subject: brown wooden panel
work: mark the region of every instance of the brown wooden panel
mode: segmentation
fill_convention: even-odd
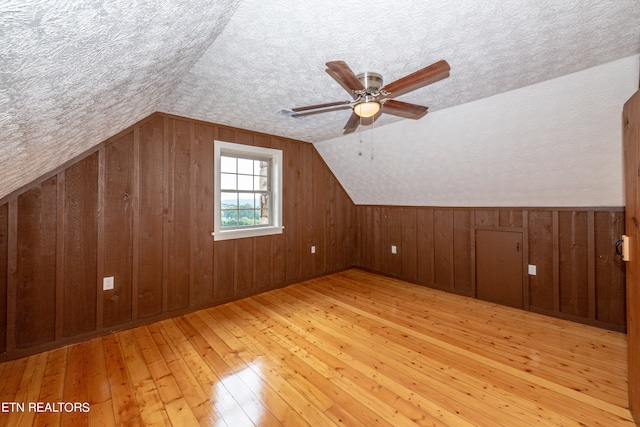
[[[283,217],[286,254],[286,272],[285,277],[287,281],[294,281],[301,277],[301,243],[300,239],[302,223],[300,213],[301,206],[300,203],[299,190],[301,186],[300,149],[300,144],[292,141],[279,141],[284,150],[283,181],[283,194],[284,198],[283,203],[284,208]]]
[[[311,170],[313,175],[312,180],[312,196],[313,214],[311,219],[313,234],[312,240],[316,246],[316,254],[312,257],[313,263],[313,275],[318,275],[325,271],[326,265],[326,259],[328,248],[326,244],[326,238],[327,228],[326,223],[327,175],[327,170],[325,165],[315,148],[311,145],[312,152],[311,156],[312,164]]]
[[[432,209],[418,208],[416,212],[417,228],[417,236],[418,282],[424,284],[433,284],[435,280],[434,276],[435,252],[434,223],[434,212]]]
[[[329,171],[324,161],[320,158],[324,172],[326,185],[325,202],[324,208],[325,216],[324,229],[325,227],[324,238],[325,242],[323,246],[326,248],[325,253],[325,263],[324,270],[325,272],[337,270],[339,263],[339,254],[338,247],[345,243],[338,238],[338,229],[337,225],[338,219],[338,211],[339,207],[337,199],[338,197],[336,190],[337,184],[335,179]]]
[[[68,337],[95,330],[96,326],[97,231],[98,193],[98,154],[95,153],[65,170],[64,215],[64,258],[63,275],[64,279],[63,298],[63,336]]]
[[[618,211],[597,211],[594,218],[595,244],[596,309],[596,319],[605,322],[622,326],[626,325],[625,266],[620,256],[615,253],[614,248],[616,242],[624,232],[624,212]]]
[[[640,165],[640,91],[636,91],[633,96],[624,104],[622,119],[623,139],[624,187],[626,216],[625,221],[625,233],[629,236],[630,254],[636,254],[635,258],[631,258],[626,267],[627,308],[628,377],[629,407],[636,421],[640,423],[640,287],[640,261],[638,257],[640,246],[640,207],[639,180],[638,172]]]
[[[354,239],[355,228],[352,219],[352,212],[354,208],[342,187],[334,176],[330,174],[331,179],[334,183],[333,187],[334,191],[335,206],[335,241],[332,247],[335,247],[335,260],[334,269],[341,269],[354,264],[354,255],[352,251],[354,247],[353,239]]]
[[[169,152],[168,164],[166,165],[167,187],[164,192],[168,195],[167,205],[168,213],[164,231],[167,239],[167,261],[166,269],[167,273],[166,282],[168,298],[167,303],[167,309],[171,311],[187,307],[189,303],[190,289],[190,195],[190,164],[191,160],[190,145],[192,138],[193,123],[181,120],[169,120],[169,144],[167,148]]]
[[[284,234],[272,235],[271,259],[272,267],[272,279],[273,286],[282,284],[288,279],[286,278],[289,260],[287,258],[287,242]],[[282,140],[275,138],[271,138],[271,148],[283,150],[283,160],[284,164],[287,164],[287,152],[286,152],[288,145]],[[283,207],[287,203],[286,193],[283,203]],[[298,217],[292,219],[292,221],[301,221]],[[283,185],[288,178],[285,176],[283,179]],[[285,215],[288,209],[283,208]],[[286,222],[285,224],[285,231],[286,229]],[[298,197],[296,194],[294,197]]]
[[[8,204],[0,205],[0,353],[4,353],[6,350],[7,326],[7,301],[8,279],[8,209]]]
[[[471,211],[458,209],[454,211],[454,243],[454,285],[455,289],[466,292],[472,292],[472,283],[471,236]]]
[[[266,289],[272,287],[272,274],[271,270],[272,262],[272,236],[263,236],[252,239],[253,243],[253,247],[252,251],[253,255],[253,266],[254,276],[253,278],[254,282],[253,289]]]
[[[214,243],[214,267],[215,281],[214,296],[216,300],[226,299],[234,296],[234,280],[235,240],[225,240],[223,241],[218,241]]]
[[[554,307],[553,266],[553,220],[551,211],[542,211],[534,210],[529,213],[528,229],[529,227],[528,242],[529,264],[536,265],[536,276],[529,276],[529,305],[533,307],[537,307],[552,311]]]
[[[301,255],[300,259],[301,267],[301,273],[303,278],[312,276],[314,267],[314,258],[322,248],[316,247],[316,254],[311,254],[310,248],[317,244],[313,239],[313,220],[314,216],[313,193],[312,157],[314,148],[310,145],[302,145],[300,152],[300,189],[298,195],[300,202],[299,216],[301,237]]]
[[[475,218],[475,226],[484,226],[493,227],[498,225],[498,221],[496,218],[496,210],[474,210]]]
[[[18,196],[17,264],[17,272],[15,341],[17,348],[24,348],[51,341],[55,339],[56,302],[55,298],[57,220],[57,178],[53,177]]]
[[[234,291],[235,295],[244,295],[250,293],[253,289],[254,284],[253,269],[253,238],[244,238],[242,239],[236,239],[234,248],[235,252],[234,264]]]
[[[587,318],[589,314],[588,286],[587,231],[587,211],[560,211],[559,216],[559,248],[560,308],[561,312]]]
[[[402,231],[403,227],[402,220],[402,213],[400,208],[392,207],[388,207],[386,210],[386,225],[384,228],[384,238],[382,250],[385,255],[386,266],[386,271],[393,276],[400,277],[402,274],[402,255],[403,251],[402,240]],[[391,254],[391,245],[396,246],[396,254]]]
[[[236,133],[234,129],[228,128],[221,126],[217,126],[216,129],[217,136],[216,137],[217,140],[229,142],[236,142]]]
[[[386,234],[386,227],[387,221],[386,214],[387,208],[385,207],[377,206],[373,208],[373,226],[372,230],[373,234],[373,266],[375,271],[385,272],[387,267],[387,256],[386,249],[387,245]]]
[[[139,134],[139,161],[138,198],[139,202],[138,237],[138,317],[143,318],[162,313],[163,234],[163,220],[164,204],[163,189],[165,180],[164,175],[164,118],[159,117],[141,126]]]
[[[523,210],[499,210],[499,226],[504,227],[523,227]]]
[[[248,131],[237,130],[235,138],[237,139],[234,141],[240,144],[251,145],[255,145],[254,141],[255,135],[252,133]]]
[[[133,209],[133,131],[105,147],[104,208],[104,244],[103,273],[105,277],[114,276],[114,290],[103,291],[103,325],[107,327],[123,323],[131,320],[133,233],[132,223]]]
[[[416,208],[401,208],[402,237],[400,245],[401,249],[400,253],[402,265],[402,278],[409,281],[414,282],[418,280],[417,233],[417,212]]]
[[[214,297],[213,292],[213,238],[211,234],[214,228],[214,166],[213,151],[214,127],[196,123],[194,129],[194,139],[192,145],[191,167],[194,184],[192,204],[194,208],[193,213],[192,235],[193,273],[192,279],[194,288],[192,305],[200,305],[212,301]]]
[[[449,209],[445,210],[436,209],[434,212],[434,232],[435,238],[434,243],[435,255],[434,274],[435,283],[438,287],[451,288],[453,287],[454,244],[454,233],[453,210]]]

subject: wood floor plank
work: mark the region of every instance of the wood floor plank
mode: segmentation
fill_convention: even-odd
[[[120,333],[120,342],[122,351],[125,361],[137,404],[140,409],[140,417],[144,425],[165,426],[171,426],[171,423],[150,372],[147,364],[136,341],[133,331],[129,330]]]
[[[501,421],[510,425],[532,425],[533,414],[527,411],[540,408],[524,399],[519,399],[507,392],[486,382],[479,381],[459,370],[450,366],[455,355],[446,354],[443,361],[438,362],[432,361],[433,348],[425,349],[421,346],[411,347],[411,337],[404,334],[397,334],[395,339],[387,327],[385,331],[385,338],[376,338],[368,331],[335,317],[326,322],[325,332],[334,335],[346,331],[345,341],[354,342],[349,350],[360,360],[366,361],[380,371],[394,377],[402,384],[412,384],[412,391],[429,394],[430,398],[451,405],[451,409],[462,417],[465,411],[472,413],[468,416],[478,423],[477,415],[483,413],[490,420],[496,409],[500,410],[503,418]],[[543,415],[547,421],[555,422],[561,425],[571,425],[571,421],[552,411],[547,409]],[[384,350],[392,342],[399,351]],[[314,324],[319,325],[323,323],[323,318],[316,318]],[[430,353],[429,359],[421,357],[423,351]],[[468,404],[467,396],[474,396],[472,404]],[[339,325],[340,330],[330,329],[332,325]],[[430,389],[440,390],[437,394],[430,393]],[[375,354],[379,360],[371,358],[368,354]],[[473,405],[474,402],[483,403],[482,405]],[[363,337],[367,339],[357,340]]]
[[[473,333],[451,326],[452,322],[442,322],[442,326],[437,324],[424,327],[408,315],[404,315],[400,317],[391,314],[386,316],[397,323],[416,330],[427,331],[430,336],[443,340],[458,347],[467,349],[477,354],[485,356],[510,366],[526,366],[528,372],[539,376],[544,379],[550,379],[571,388],[579,388],[581,392],[621,406],[626,403],[626,385],[616,380],[625,371],[618,371],[618,376],[611,376],[616,373],[610,368],[591,371],[588,379],[584,374],[594,365],[569,364],[551,354],[547,353],[542,357],[532,360],[531,348],[515,348],[511,345],[501,344],[498,338],[483,341],[474,337],[490,334],[481,330]],[[353,304],[376,317],[387,311],[381,308],[371,309],[369,304],[357,302]],[[322,288],[322,295],[330,291],[326,288]],[[338,291],[334,294],[341,298],[343,294]]]
[[[43,383],[38,400],[40,402],[62,402],[65,382],[65,374],[67,363],[68,348],[66,347],[49,352],[43,379]],[[60,412],[40,412],[35,415],[33,425],[60,425],[61,416]]]
[[[116,424],[136,423],[140,422],[140,410],[135,399],[135,393],[129,377],[125,361],[120,346],[120,334],[114,334],[103,337],[105,351],[106,363],[108,374]]]
[[[220,415],[215,409],[214,402],[189,369],[186,363],[174,350],[175,346],[171,346],[167,340],[166,334],[163,334],[159,323],[148,326],[149,333],[148,337],[153,341],[146,341],[147,359],[151,364],[162,398],[166,405],[177,400],[184,400],[199,423],[206,425],[220,422]],[[170,416],[182,416],[180,411],[175,413],[175,409],[185,407],[180,403],[171,408]]]
[[[26,364],[23,372],[13,401],[22,404],[22,408],[10,412],[7,418],[6,425],[11,427],[16,426],[28,426],[33,424],[36,413],[29,409],[29,403],[38,401],[39,396],[48,357],[48,353],[40,353],[27,358]]]
[[[90,412],[0,411],[0,426],[78,425],[87,426],[214,425],[224,427],[249,426],[449,426],[634,426],[626,401],[626,335],[463,297],[352,269],[218,306],[77,344],[0,364],[0,402],[27,405],[31,403],[88,402]]]

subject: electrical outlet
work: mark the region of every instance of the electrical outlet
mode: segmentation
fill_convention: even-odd
[[[391,248],[391,253],[393,254],[397,254],[397,247],[394,245],[392,245]]]
[[[311,253],[314,254],[316,253],[316,248],[315,246],[311,246]]]
[[[531,275],[536,275],[536,265],[528,265],[528,274]]]
[[[103,290],[105,291],[114,289],[114,277],[112,276],[108,277],[104,277],[103,280]]]

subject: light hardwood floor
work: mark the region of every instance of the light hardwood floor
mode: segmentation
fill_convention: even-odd
[[[0,425],[13,426],[149,425],[274,426],[408,426],[412,425],[485,426],[633,426],[627,404],[625,335],[444,293],[356,270],[350,270],[220,306],[75,345],[0,364],[0,401],[9,412],[0,413]],[[41,402],[55,405],[88,402],[90,411],[29,412],[29,402]],[[25,403],[25,411],[16,410],[10,402]]]

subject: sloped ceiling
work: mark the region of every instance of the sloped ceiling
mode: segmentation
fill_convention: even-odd
[[[307,2],[244,0],[191,1],[181,0],[126,2],[122,0],[75,2],[65,0],[0,2],[0,198],[155,111],[161,111],[317,143],[339,137],[349,114],[341,111],[296,119],[277,113],[283,108],[348,99],[348,95],[324,71],[327,60],[345,60],[355,72],[379,71],[387,83],[443,58],[452,66],[450,78],[403,96],[401,100],[430,106],[430,114],[424,120],[437,118],[437,112],[638,54],[640,47],[640,0],[488,1],[394,1],[372,0]],[[389,125],[412,128],[416,123],[384,116],[374,124],[379,131]],[[376,142],[384,145],[388,133],[380,132]],[[440,200],[442,195],[432,194],[433,200]]]

